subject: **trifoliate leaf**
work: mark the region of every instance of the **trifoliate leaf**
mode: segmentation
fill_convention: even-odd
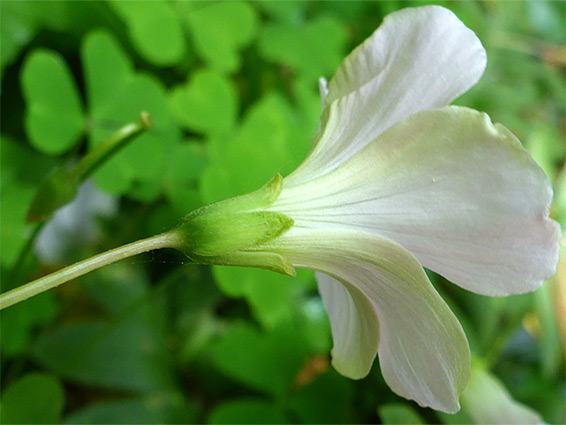
[[[154,127],[107,161],[95,174],[95,180],[103,190],[116,194],[128,194],[137,199],[148,201],[155,199],[161,193],[161,179],[164,173],[168,151],[179,139],[180,135],[169,114],[164,88],[160,81],[150,75],[134,73],[127,57],[116,40],[109,34],[97,31],[86,37],[82,50],[82,54],[92,114],[93,127],[90,137],[90,143],[93,148],[124,123],[136,119],[142,111],[147,111],[152,118]]]
[[[88,101],[90,113],[93,117],[108,117],[110,112],[106,111],[113,102],[113,98],[120,89],[129,82],[132,77],[132,67],[129,59],[112,35],[104,31],[93,31],[86,37],[81,49],[81,56],[85,74]],[[103,126],[105,122],[94,122],[98,126]]]
[[[60,154],[70,149],[78,140],[84,125],[84,121],[81,102],[73,79],[63,59],[58,53],[42,49],[37,49],[28,56],[22,70],[21,79],[23,92],[26,102],[26,132],[32,143],[36,148],[48,154]]]
[[[269,24],[264,27],[258,42],[259,49],[264,58],[273,62],[290,67],[294,70],[303,78],[308,81],[316,81],[320,76],[331,77],[343,58],[346,35],[343,25],[335,19],[323,16],[305,23]]]
[[[182,26],[178,16],[169,2],[127,1],[114,0],[108,3],[114,10],[127,24],[132,42],[142,57],[154,64],[160,66],[171,66],[180,62],[185,53],[185,44]]]
[[[170,108],[177,122],[188,130],[205,134],[209,136],[224,135],[230,131],[234,125],[237,117],[238,102],[235,90],[229,79],[212,70],[202,70],[196,72],[185,85],[177,86],[171,93],[169,99]]]
[[[231,2],[211,3],[204,4],[200,8],[186,14],[186,18],[192,33],[196,51],[204,61],[213,68],[223,72],[236,72],[242,63],[237,51],[249,45],[256,33],[258,22],[258,17],[253,7],[247,3],[232,1]]]
[[[191,211],[203,205],[200,194],[197,187],[198,180],[202,171],[207,165],[208,159],[202,144],[192,141],[187,141],[173,144],[168,154],[168,166],[165,173],[164,190],[168,200],[176,213],[176,217],[181,217],[187,214]]]

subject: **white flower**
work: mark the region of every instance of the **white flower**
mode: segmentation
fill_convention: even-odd
[[[280,196],[268,210],[286,214],[296,222],[290,230],[268,244],[295,266],[316,269],[319,289],[331,321],[334,342],[333,365],[342,374],[356,379],[366,376],[377,353],[385,380],[396,393],[441,411],[454,412],[459,409],[458,397],[469,377],[469,349],[460,324],[426,278],[421,264],[467,290],[486,295],[516,294],[534,290],[555,273],[559,250],[560,228],[548,215],[553,193],[548,179],[510,131],[474,110],[447,105],[480,79],[486,64],[486,54],[478,38],[449,10],[435,6],[401,10],[388,16],[377,31],[347,57],[334,76],[323,99],[322,125],[310,155],[294,173],[284,179]]]
[[[548,179],[510,131],[475,110],[447,105],[475,84],[486,69],[486,53],[477,37],[451,11],[437,6],[404,9],[388,16],[378,30],[346,58],[328,85],[322,80],[323,111],[321,125],[312,150],[302,165],[284,180],[276,179],[258,192],[198,210],[187,217],[180,233],[184,243],[194,243],[185,251],[193,260],[206,263],[257,266],[292,274],[294,266],[317,270],[318,287],[330,318],[334,343],[332,364],[343,375],[358,379],[367,375],[377,354],[385,381],[396,393],[437,410],[456,412],[459,408],[458,398],[470,377],[470,352],[461,325],[429,281],[422,267],[427,267],[467,290],[488,295],[505,295],[532,291],[554,274],[558,260],[560,228],[549,216],[552,191]]]

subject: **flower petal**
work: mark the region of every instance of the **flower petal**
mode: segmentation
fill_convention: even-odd
[[[317,273],[318,288],[330,319],[334,345],[332,351],[332,361],[334,368],[343,375],[353,379],[360,379],[368,375],[378,350],[379,334],[379,323],[375,308],[369,299],[353,285],[346,281],[341,282],[323,273]]]
[[[555,273],[559,252],[560,226],[548,217],[553,192],[548,179],[511,132],[499,124],[492,124],[487,115],[465,108],[452,106],[420,113],[393,127],[345,164],[328,175],[302,185],[288,188],[284,179],[282,194],[272,208],[293,217],[296,226],[310,228],[346,228],[370,231],[394,240],[413,253],[422,264],[468,290],[487,295],[504,295],[534,290]]]
[[[449,412],[455,412],[459,409],[458,398],[470,375],[470,355],[467,341],[459,322],[435,290],[417,260],[406,250],[396,243],[380,236],[362,232],[312,230],[293,228],[278,239],[270,242],[270,248],[297,266],[321,271],[335,278],[319,276],[319,288],[331,321],[334,340],[333,364],[340,373],[356,378],[364,377],[369,371],[378,339],[377,327],[380,333],[379,360],[384,378],[393,391],[422,405]]]
[[[293,174],[290,179],[300,181],[320,175],[337,167],[393,125],[415,113],[448,104],[475,84],[483,74],[486,64],[486,53],[479,39],[449,10],[436,5],[401,10],[387,16],[374,34],[358,47],[345,59],[328,86],[328,95],[323,98],[323,113],[321,129],[325,128],[331,120],[339,123],[338,128],[318,134],[315,140],[316,146],[302,166],[300,176]],[[338,100],[343,104],[332,113],[327,106]]]

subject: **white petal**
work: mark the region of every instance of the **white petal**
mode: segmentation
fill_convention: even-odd
[[[470,356],[466,338],[458,321],[430,283],[418,261],[406,250],[394,242],[376,235],[360,232],[293,229],[270,243],[268,249],[275,251],[297,266],[324,272],[334,278],[319,277],[319,288],[331,320],[334,341],[333,364],[340,373],[355,378],[364,377],[369,371],[378,339],[377,327],[381,338],[378,350],[382,374],[393,391],[422,405],[448,412],[455,412],[459,409],[458,398],[470,375]]]
[[[546,176],[509,130],[498,124],[492,124],[487,115],[463,107],[447,107],[417,114],[390,129],[348,162],[328,175],[300,186],[287,188],[284,180],[283,190],[273,209],[287,214],[295,220],[295,226],[310,228],[325,227],[359,229],[380,234],[399,243],[415,255],[422,264],[464,288],[486,295],[504,295],[534,290],[555,273],[559,253],[560,226],[548,217],[552,197],[552,189]]]
[[[444,106],[476,84],[483,73],[486,65],[486,54],[479,39],[450,10],[437,6],[426,6],[401,10],[387,16],[380,27],[345,59],[328,85],[328,95],[324,97],[323,106],[339,100],[342,105],[331,113],[328,108],[324,111],[321,128],[325,128],[332,119],[336,121],[332,132],[325,131],[317,136],[315,149],[296,173],[290,179],[299,182],[318,176],[338,166],[393,125],[415,113],[437,107]]]
[[[359,379],[365,377],[369,372],[378,350],[379,334],[379,324],[376,311],[370,300],[353,285],[346,281],[341,282],[323,273],[317,273],[318,288],[330,319],[334,345],[332,352],[332,365],[343,375],[353,379]]]

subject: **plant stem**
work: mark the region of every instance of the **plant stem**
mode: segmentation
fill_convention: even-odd
[[[102,164],[117,151],[124,147],[138,135],[148,130],[152,127],[152,121],[150,115],[146,112],[141,112],[138,121],[125,125],[113,133],[84,157],[79,162],[70,172],[71,177],[76,178],[80,181],[84,181],[87,178]]]
[[[79,262],[43,277],[11,290],[5,293],[0,295],[0,310],[25,300],[33,296],[58,286],[68,281],[105,266],[126,258],[155,249],[166,248],[177,248],[179,245],[179,240],[175,232],[168,232],[131,243],[108,251]]]

